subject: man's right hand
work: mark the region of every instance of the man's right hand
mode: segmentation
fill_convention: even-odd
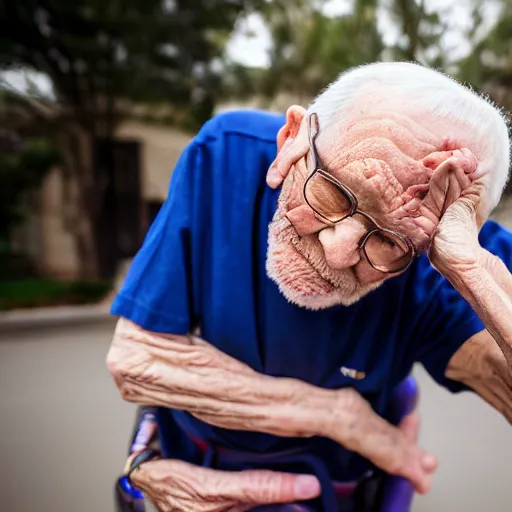
[[[298,502],[312,499],[320,495],[320,484],[315,477],[308,475],[300,475],[262,470],[251,470],[236,472],[220,471],[196,466],[177,460],[159,460],[145,463],[131,474],[131,480],[135,486],[146,494],[160,512],[243,512],[260,505]]]

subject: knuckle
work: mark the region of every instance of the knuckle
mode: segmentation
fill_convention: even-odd
[[[293,499],[293,476],[288,474],[270,471],[260,470],[261,471],[251,472],[249,485],[245,488],[244,497],[246,501],[250,502],[263,504],[280,502],[284,500],[289,500]]]
[[[387,472],[393,475],[398,476],[398,475],[403,476],[405,467],[403,459],[401,456],[394,456],[388,463],[386,469]]]

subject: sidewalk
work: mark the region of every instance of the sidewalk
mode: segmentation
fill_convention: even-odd
[[[105,301],[98,304],[78,306],[64,306],[43,308],[26,310],[19,310],[4,312],[0,312],[0,333],[2,332],[25,329],[31,329],[78,324],[85,324],[91,322],[107,321],[114,318],[110,314],[110,301]]]

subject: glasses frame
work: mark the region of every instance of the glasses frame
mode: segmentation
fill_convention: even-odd
[[[325,171],[325,167],[317,151],[315,142],[320,132],[316,114],[311,114],[308,118],[308,134],[310,150],[313,160],[313,171],[307,178],[304,184],[303,191],[304,199],[313,212],[328,224],[333,225],[337,224],[342,221],[357,214],[361,215],[373,225],[361,238],[358,243],[358,248],[364,255],[369,264],[377,271],[387,274],[394,274],[405,271],[411,264],[414,259],[419,253],[412,242],[408,237],[397,232],[383,227],[378,224],[372,216],[358,209],[358,201],[356,196],[349,187],[343,184],[329,172]],[[337,187],[340,191],[350,202],[350,209],[348,213],[340,219],[333,221],[323,215],[312,206],[307,197],[307,190],[308,184],[317,173],[325,179]],[[370,237],[376,232],[389,233],[401,241],[408,247],[408,252],[404,256],[410,255],[406,264],[395,270],[390,270],[383,266],[375,265],[368,256],[366,249],[366,244]],[[313,136],[311,132],[311,123],[314,115],[316,119],[317,130]]]

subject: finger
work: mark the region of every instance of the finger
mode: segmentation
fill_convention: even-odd
[[[393,426],[375,413],[366,401],[354,390],[344,389],[340,394],[344,395],[345,403],[341,402],[340,431],[339,442],[347,448],[360,454],[388,473],[406,478],[411,482],[419,493],[424,493],[429,490],[433,471],[437,468],[437,461],[434,455],[428,453],[420,448],[403,432],[398,428]]]
[[[269,187],[275,189],[279,187],[283,182],[289,172],[290,168],[287,169],[282,165],[278,163],[274,162],[269,169],[267,173],[266,181]]]
[[[247,470],[240,472],[228,472],[214,471],[215,486],[212,492],[241,503],[249,503],[261,505],[269,504],[288,503],[295,501],[309,500],[318,497],[321,492],[320,484],[317,478],[311,475],[301,475],[264,470]]]
[[[224,504],[231,506],[236,506],[241,503],[265,504],[284,503],[313,499],[321,493],[320,485],[316,477],[309,475],[301,475],[277,472],[267,470],[223,471],[200,467],[176,460],[171,461],[161,461],[161,468],[165,475],[168,482],[172,483],[172,491],[175,495],[184,497],[188,495],[200,497],[203,502],[210,503]]]
[[[304,141],[296,138],[289,138],[285,143],[267,172],[266,181],[269,187],[274,188],[278,188],[284,181],[293,167],[300,159],[306,155],[309,149],[309,145],[305,137],[303,137]]]
[[[399,428],[408,440],[415,443],[418,441],[419,434],[420,420],[419,413],[416,411],[414,411],[408,415],[404,418],[400,424]]]
[[[316,477],[309,475],[301,475],[263,470],[223,471],[200,467],[182,461],[165,459],[145,464],[133,474],[140,472],[143,476],[135,483],[139,489],[148,494],[152,501],[159,504],[161,510],[181,510],[189,512],[222,512],[230,510],[242,511],[258,505],[285,503],[312,499],[320,495],[321,489]]]
[[[439,218],[443,215],[447,208],[457,200],[462,195],[463,191],[469,188],[473,182],[473,178],[472,174],[476,167],[477,163],[472,154],[466,155],[460,151],[449,153],[456,153],[438,166],[429,183],[429,190],[424,199],[422,205]],[[434,165],[430,162],[435,160],[435,154],[424,159],[425,166]]]

